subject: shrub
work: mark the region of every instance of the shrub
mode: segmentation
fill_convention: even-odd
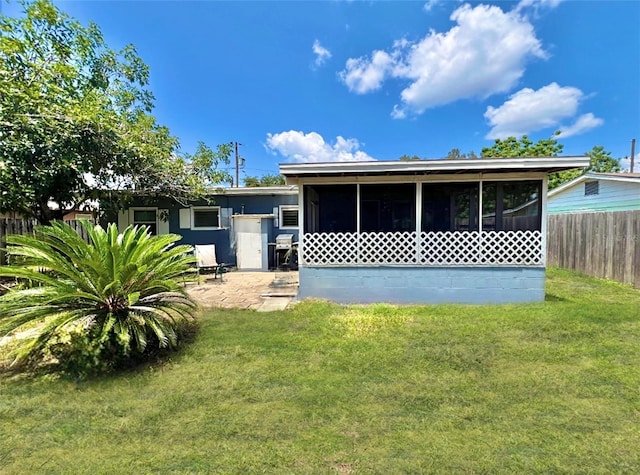
[[[88,237],[87,243],[68,225],[55,222],[50,226],[39,226],[34,236],[7,236],[8,253],[20,258],[22,264],[0,267],[0,276],[13,277],[36,285],[18,286],[0,297],[0,336],[15,335],[18,342],[12,354],[14,364],[38,364],[53,357],[61,369],[77,376],[104,371],[142,359],[157,349],[174,349],[193,321],[197,306],[185,291],[184,282],[194,279],[193,261],[189,246],[174,244],[181,238],[176,235],[151,236],[146,227],[130,226],[120,234],[114,224],[105,229],[84,222]]]

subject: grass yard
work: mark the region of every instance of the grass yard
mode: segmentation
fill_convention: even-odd
[[[0,474],[59,473],[64,474],[195,473],[640,473],[640,291],[552,269],[548,274],[548,297],[544,304],[489,306],[428,306],[400,307],[385,305],[342,307],[320,302],[304,303],[287,312],[213,311],[204,313],[197,341],[166,364],[100,380],[78,383],[47,376],[25,379],[0,375]]]

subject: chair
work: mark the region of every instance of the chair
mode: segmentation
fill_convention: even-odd
[[[219,274],[221,279],[224,272],[224,263],[217,263],[215,244],[209,244],[207,245],[195,245],[195,249],[194,251],[196,259],[196,265],[198,276],[200,275],[200,269],[213,269],[214,273],[214,280]]]

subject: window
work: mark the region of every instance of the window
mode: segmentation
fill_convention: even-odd
[[[478,231],[478,183],[442,183],[428,184],[424,183],[423,188],[423,207],[422,230],[427,232],[448,231]]]
[[[149,230],[152,235],[157,235],[157,213],[155,208],[150,209],[133,209],[133,224],[140,226],[147,226]]]
[[[216,229],[220,227],[220,207],[191,207],[192,213],[191,228],[195,230],[201,230]]]
[[[541,203],[539,198],[541,193],[541,181],[517,181],[513,182],[483,182],[482,216],[483,230],[490,231],[541,230]]]
[[[360,188],[361,212],[361,232],[403,232],[415,230],[415,184],[368,185],[363,184]]]
[[[305,232],[355,232],[357,228],[356,217],[357,187],[354,183],[346,185],[304,185],[304,219]]]
[[[584,193],[585,196],[596,195],[600,194],[599,193],[599,181],[588,181],[590,182],[585,182],[585,186]]]
[[[298,206],[280,206],[279,229],[298,228]]]

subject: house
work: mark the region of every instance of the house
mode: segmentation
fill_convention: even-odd
[[[547,246],[549,264],[574,270],[595,277],[613,280],[640,288],[640,173],[587,173],[553,190],[548,194],[549,232]]]
[[[549,192],[548,197],[548,214],[587,212],[622,211],[640,210],[640,173],[595,173],[589,172]]]
[[[288,183],[298,186],[300,213],[299,298],[317,297],[344,303],[394,302],[403,303],[494,303],[543,301],[545,293],[547,175],[552,172],[589,166],[589,157],[549,157],[545,158],[512,158],[469,160],[387,161],[324,163],[280,164],[280,171]]]
[[[107,216],[106,221],[117,222],[120,230],[131,224],[148,226],[153,234],[175,233],[182,236],[181,244],[216,244],[217,261],[246,270],[267,270],[281,262],[283,258],[282,253],[276,252],[275,245],[276,236],[284,234],[290,235],[292,243],[298,241],[298,192],[296,187],[290,186],[276,186],[278,187],[224,188],[211,192],[211,202],[204,201],[194,202],[184,206],[172,200],[159,198],[151,205],[148,199],[138,198],[128,209],[119,212],[117,216]]]

